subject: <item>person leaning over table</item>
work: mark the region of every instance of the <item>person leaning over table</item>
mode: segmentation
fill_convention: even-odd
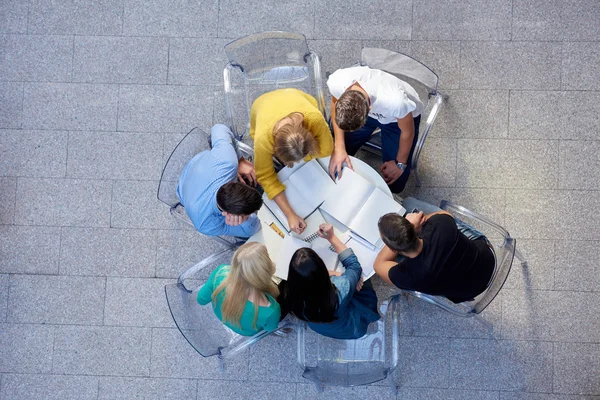
[[[211,138],[212,148],[196,155],[185,166],[181,174],[177,189],[177,194],[187,214],[199,232],[211,236],[225,235],[248,238],[262,228],[256,214],[262,205],[262,198],[259,192],[251,186],[256,186],[256,178],[253,164],[242,157],[238,157],[232,141],[232,133],[228,127],[218,123],[211,128]]]
[[[296,214],[289,204],[285,192],[285,187],[278,179],[273,162],[274,155],[283,164],[290,167],[298,161],[330,156],[334,147],[329,127],[317,105],[317,101],[310,95],[300,90],[289,88],[276,90],[262,95],[255,100],[251,108],[250,119],[250,135],[254,141],[254,159],[257,179],[269,198],[273,199],[286,216],[291,230],[297,233],[302,233],[307,223]]]
[[[427,294],[443,296],[456,303],[472,300],[486,289],[495,268],[495,256],[486,237],[480,232],[437,207],[413,198],[408,198],[403,201],[403,206],[408,209],[417,208],[422,211],[407,214],[405,218],[392,212],[381,217],[378,223],[381,238],[385,245],[376,258],[374,265],[375,272],[384,280],[402,289],[418,291]],[[429,213],[424,215],[423,209]]]
[[[413,153],[417,142],[420,116],[424,106],[414,88],[407,83],[388,73],[365,66],[358,66],[338,70],[329,76],[327,84],[332,97],[331,110],[331,120],[335,138],[335,146],[330,160],[329,173],[333,179],[336,174],[341,176],[344,162],[352,169],[352,165],[349,155],[353,156],[366,143],[377,128],[381,129],[382,165],[380,169],[384,179],[393,193],[399,193],[404,189],[410,173]]]
[[[204,305],[211,303],[216,316],[227,326],[240,335],[251,336],[263,330],[272,331],[277,329],[280,318],[281,309],[276,299],[279,294],[278,286],[271,279],[276,267],[269,257],[266,246],[255,242],[249,242],[239,247],[234,254],[231,265],[221,264],[210,275],[207,282],[197,291],[197,300],[199,304]]]
[[[377,296],[370,281],[364,282],[361,277],[362,271],[361,265],[353,251],[345,246],[334,233],[332,225],[323,223],[319,228],[318,235],[328,240],[338,254],[339,259],[344,267],[346,272],[328,270],[323,261],[314,250],[307,248],[298,249],[294,254],[290,263],[287,282],[282,286],[281,295],[279,299],[282,309],[307,322],[310,328],[321,335],[339,339],[354,339],[362,337],[367,331],[369,324],[380,319],[377,304]]]

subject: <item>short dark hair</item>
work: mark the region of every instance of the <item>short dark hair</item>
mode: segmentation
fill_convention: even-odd
[[[388,213],[381,217],[378,223],[378,226],[382,240],[390,249],[399,252],[408,252],[416,250],[419,242],[417,233],[412,223],[405,218],[395,213]]]
[[[240,215],[249,215],[258,211],[261,207],[263,203],[260,193],[255,189],[247,185],[237,182],[229,182],[220,187],[217,192],[217,204],[222,210],[231,214]]]
[[[336,320],[335,313],[339,305],[337,291],[330,279],[328,270],[323,261],[315,251],[309,248],[300,248],[294,254],[290,262],[288,277],[283,296],[285,308],[301,320],[318,323],[328,323]]]
[[[337,101],[335,107],[336,116],[335,117],[335,121],[339,128],[347,132],[356,131],[365,125],[369,111],[369,104],[363,93],[357,90],[346,90]]]

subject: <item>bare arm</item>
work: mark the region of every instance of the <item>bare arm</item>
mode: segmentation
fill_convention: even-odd
[[[398,125],[401,131],[399,146],[396,158],[396,160],[405,164],[407,163],[414,137],[415,132],[414,125],[414,121],[412,113],[408,113],[405,117],[398,119]]]
[[[393,285],[389,277],[389,270],[398,264],[396,262],[397,253],[385,245],[376,258],[374,264],[374,269],[377,274],[386,282]]]
[[[335,110],[337,99],[332,96],[331,105],[331,119],[334,135],[334,148],[330,158],[329,169],[330,176],[334,179],[336,178],[336,173],[338,178],[342,176],[342,172],[343,164],[346,163],[349,168],[353,169],[350,159],[346,151],[344,139],[345,135],[344,131],[340,129],[335,120],[336,115]]]
[[[296,233],[302,233],[306,227],[306,223],[305,220],[298,216],[292,208],[289,203],[286,195],[283,191],[272,198],[285,215],[287,217],[289,228]]]

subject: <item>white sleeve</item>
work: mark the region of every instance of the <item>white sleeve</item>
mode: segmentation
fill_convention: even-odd
[[[390,99],[391,113],[393,117],[399,119],[403,118],[410,113],[414,111],[417,107],[416,103],[411,99],[407,96],[404,90],[400,90],[399,92],[394,93],[394,100]]]
[[[334,73],[330,75],[327,81],[327,85],[332,96],[338,99],[346,90],[349,87],[356,81],[356,77],[354,71],[350,68],[346,68],[342,69],[337,69]]]

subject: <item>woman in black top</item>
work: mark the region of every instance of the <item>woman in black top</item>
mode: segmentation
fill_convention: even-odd
[[[379,222],[379,230],[385,246],[377,257],[374,266],[375,272],[386,281],[402,289],[413,290],[433,295],[443,296],[456,303],[471,300],[486,289],[493,272],[495,264],[494,254],[483,234],[471,235],[474,239],[469,239],[458,227],[451,214],[438,209],[439,211],[426,215],[422,211],[408,214],[404,217],[393,213],[384,215]],[[471,232],[478,232],[470,228]]]

